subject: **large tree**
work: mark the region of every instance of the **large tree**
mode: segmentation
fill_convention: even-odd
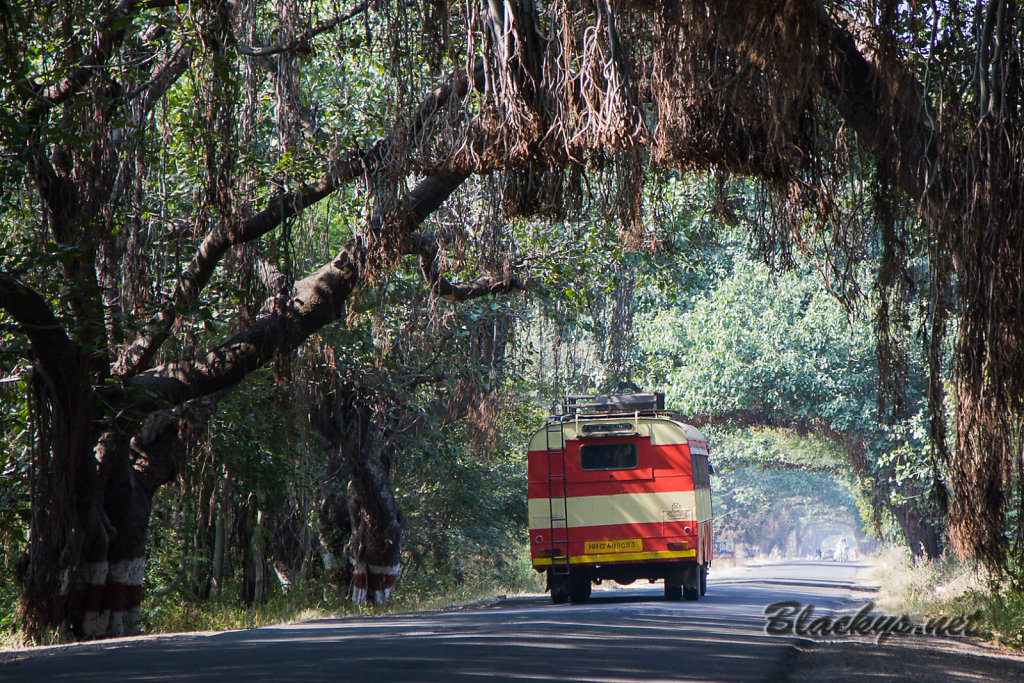
[[[188,437],[218,396],[259,367],[292,353],[320,329],[343,318],[352,295],[407,254],[418,256],[431,289],[443,297],[466,298],[518,288],[508,263],[483,255],[468,284],[449,283],[442,267],[461,246],[440,230],[416,231],[471,175],[502,174],[486,202],[500,203],[504,215],[562,216],[584,193],[583,175],[602,178],[628,234],[643,231],[641,170],[648,161],[682,169],[713,169],[761,178],[776,210],[757,230],[782,248],[817,238],[830,248],[827,282],[845,292],[863,233],[880,234],[888,247],[878,265],[884,302],[905,283],[907,230],[923,231],[931,276],[922,298],[933,308],[926,336],[932,356],[932,429],[938,457],[950,459],[954,543],[997,564],[1004,556],[1005,479],[1020,447],[1024,365],[1020,326],[1022,291],[1020,44],[1024,13],[1015,3],[913,5],[796,0],[734,4],[725,2],[631,3],[604,1],[422,3],[172,2],[119,2],[5,6],[2,15],[4,232],[8,246],[0,275],[0,309],[27,344],[35,419],[31,535],[22,610],[30,631],[65,624],[88,636],[127,629],[141,589],[149,500],[176,472]],[[287,238],[294,220],[330,198],[363,207],[361,228],[327,261],[292,273]],[[188,325],[231,289],[210,287],[234,274],[262,280],[261,303],[239,307],[229,332],[203,349]],[[956,320],[957,451],[946,455],[941,350],[948,316]],[[849,189],[868,176],[875,182],[870,222],[847,220],[864,206],[848,201]],[[367,68],[331,92],[349,108],[314,95],[353,60]],[[285,267],[282,278],[262,265],[269,254]],[[366,126],[347,127],[366,112],[377,113]],[[314,47],[334,35],[332,50]]]

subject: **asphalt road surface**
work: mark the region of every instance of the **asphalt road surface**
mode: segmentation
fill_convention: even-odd
[[[766,635],[764,607],[784,599],[815,605],[816,614],[852,614],[872,597],[853,584],[858,565],[826,562],[790,562],[749,567],[709,577],[707,594],[697,602],[665,602],[660,585],[637,584],[617,590],[595,590],[588,604],[553,606],[545,596],[513,597],[484,607],[395,616],[348,618],[214,634],[188,634],[98,642],[6,655],[0,666],[0,680],[246,680],[443,681],[463,679],[633,681],[642,680],[776,681],[788,679],[799,664],[801,647],[813,642],[793,635]],[[829,667],[840,662],[834,657],[820,657],[813,665]],[[846,672],[856,679],[857,669]]]

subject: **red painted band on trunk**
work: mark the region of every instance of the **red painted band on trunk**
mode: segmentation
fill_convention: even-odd
[[[88,584],[85,591],[85,598],[84,603],[86,612],[98,612],[103,608],[106,586],[103,584]]]
[[[123,611],[127,597],[127,586],[122,583],[110,583],[107,588],[106,602],[105,607],[113,611]]]
[[[126,585],[125,598],[125,610],[140,607],[141,605],[144,592],[142,585]]]
[[[369,574],[367,588],[368,592],[379,592],[393,587],[395,578],[394,575],[386,574]]]

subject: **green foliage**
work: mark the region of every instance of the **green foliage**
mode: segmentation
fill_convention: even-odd
[[[726,439],[721,446],[738,465],[755,465],[762,468],[795,468],[831,474],[859,484],[858,505],[875,531],[889,528],[886,510],[893,506],[912,505],[927,519],[937,520],[939,515],[931,495],[936,477],[929,450],[920,361],[912,364],[907,416],[887,424],[877,411],[879,378],[871,329],[867,322],[847,312],[819,283],[818,274],[798,260],[793,270],[774,272],[735,247],[729,250],[732,265],[724,275],[686,309],[666,308],[651,311],[642,318],[637,337],[648,387],[663,387],[668,401],[686,414],[741,424],[782,426],[788,430],[788,444],[763,441],[757,434],[745,435],[742,447]],[[848,448],[863,450],[867,463],[854,470]],[[806,447],[793,446],[810,437]]]
[[[816,434],[799,434],[790,429],[753,428],[749,429],[733,429],[712,428],[705,430],[715,445],[714,463],[720,472],[746,467],[781,470],[798,470],[831,475],[851,479],[846,454],[834,441]]]
[[[28,476],[31,468],[31,422],[25,397],[28,390],[24,368],[16,365],[11,375],[0,379],[0,434],[5,436],[0,445],[0,551],[3,555],[0,565],[0,634],[12,632],[16,626],[15,619],[19,590],[16,580],[18,565],[27,549],[30,493]]]
[[[864,527],[843,452],[832,441],[816,436],[801,437],[788,430],[766,429],[713,429],[708,431],[717,476],[712,478],[715,538],[759,546],[766,553],[774,546],[784,551],[808,553],[818,542],[809,541],[822,528],[846,528],[856,531]]]
[[[443,431],[435,437],[442,442],[420,448],[418,462],[406,458],[403,474],[396,482],[396,493],[406,515],[406,549],[411,558],[413,567],[431,566],[437,574],[460,583],[471,565],[480,573],[489,570],[493,575],[509,574],[516,561],[514,551],[522,544],[522,535],[527,523],[524,493],[526,486],[526,461],[523,452],[504,454],[482,461],[478,454],[454,443],[444,444],[452,435]]]
[[[482,180],[424,232],[439,239],[445,276],[455,280],[503,270],[528,273],[532,301],[489,298],[456,306],[427,296],[416,264],[401,261],[363,287],[346,320],[273,368],[255,372],[220,404],[184,461],[178,482],[159,493],[153,505],[147,576],[147,622],[152,629],[246,626],[314,607],[345,610],[338,588],[317,561],[317,502],[325,488],[344,489],[307,418],[325,373],[373,387],[406,528],[399,600],[415,601],[507,582],[515,588],[535,580],[525,563],[525,437],[543,416],[536,406],[568,392],[662,389],[673,406],[694,417],[784,425],[775,429],[710,431],[720,475],[715,481],[720,531],[748,540],[787,533],[816,518],[852,519],[874,509],[873,490],[854,495],[845,438],[864,438],[868,465],[859,482],[883,482],[888,504],[914,505],[931,516],[934,476],[921,382],[912,383],[906,411],[885,425],[876,411],[879,376],[870,324],[847,313],[821,285],[822,254],[777,259],[795,267],[779,273],[748,257],[746,244],[767,236],[741,219],[772,209],[746,182],[647,168],[641,197],[646,223],[639,240],[616,212],[616,164],[600,153],[584,171],[591,180],[576,212],[560,222],[502,217],[491,179]],[[11,20],[24,44],[4,58],[10,77],[0,88],[0,241],[0,270],[25,280],[51,302],[56,315],[103,367],[166,302],[201,240],[213,225],[229,226],[262,207],[267,198],[319,178],[344,149],[366,148],[396,128],[396,119],[478,46],[409,46],[397,38],[419,4],[385,4],[318,37],[298,53],[251,61],[234,45],[218,46],[206,8],[147,8],[129,28],[127,55],[99,79],[127,92],[143,92],[153,80],[149,69],[181,46],[197,50],[190,67],[141,121],[125,107],[90,108],[112,95],[92,89],[29,126],[19,115],[27,107],[26,82],[60,82],[80,56],[64,48],[71,35],[91,35],[96,17],[88,5],[29,9],[16,4]],[[409,171],[424,172],[405,147],[424,142],[398,137],[390,176],[351,184],[254,245],[238,246],[199,297],[184,307],[162,352],[169,359],[196,357],[250,323],[269,293],[253,274],[253,262],[264,260],[290,277],[317,269],[364,226],[370,214],[406,189]],[[9,624],[12,564],[24,549],[30,439],[26,353],[6,314],[0,317],[0,524],[7,570],[0,586],[0,627]],[[104,209],[78,227],[81,239],[57,242],[36,194],[24,188],[36,155],[59,162],[69,151],[86,160],[69,179],[108,156],[129,187],[121,199],[100,197]],[[65,267],[109,272],[94,321],[73,318]],[[270,579],[261,605],[247,609],[256,561],[267,574],[290,557],[295,578],[288,592]],[[256,3],[245,27],[250,35],[273,43],[284,29],[274,6]],[[226,547],[222,582],[213,590],[213,553],[219,532]],[[301,134],[289,135],[279,121],[290,107],[305,112]],[[340,10],[328,3],[311,3],[303,11],[310,26]],[[852,213],[860,200],[854,187],[834,201]],[[909,324],[896,331],[899,350],[913,348]],[[287,66],[295,77],[289,103],[281,88]],[[468,395],[472,410],[456,416],[445,414]],[[270,546],[285,538],[304,541],[300,551]],[[871,275],[852,268],[857,284],[871,292]],[[101,131],[90,126],[98,110],[108,114]],[[920,363],[910,356],[908,375],[922,377]],[[101,247],[115,255],[110,264],[94,258]],[[920,36],[908,31],[907,44],[923,50]],[[110,339],[87,338],[101,328]],[[344,539],[347,529],[325,531]]]
[[[730,275],[685,313],[670,308],[650,315],[650,327],[639,340],[647,356],[673,359],[665,380],[668,399],[687,413],[718,414],[739,411],[761,411],[794,420],[820,417],[842,432],[871,423],[874,409],[873,360],[870,331],[864,324],[855,324],[827,292],[822,291],[810,272],[771,273],[767,267],[736,254]]]

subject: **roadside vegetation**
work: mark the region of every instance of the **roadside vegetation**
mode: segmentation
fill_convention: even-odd
[[[496,568],[494,562],[470,561],[459,578],[443,577],[434,569],[403,571],[398,580],[399,589],[394,598],[381,605],[355,604],[329,582],[311,580],[293,588],[287,593],[272,589],[260,605],[247,605],[235,596],[241,591],[239,586],[228,586],[225,597],[215,600],[204,600],[175,593],[150,595],[143,603],[144,632],[151,634],[245,629],[292,622],[355,616],[374,616],[459,607],[493,600],[499,597],[544,591],[543,577],[534,571],[529,561],[528,549],[521,540],[519,548],[502,549],[502,566]],[[1,608],[6,620],[0,629],[0,650],[70,642],[67,636],[52,632],[37,640],[28,639],[11,623],[17,600],[17,586],[7,577],[0,586]]]
[[[0,442],[0,629],[15,642],[91,638],[184,628],[228,628],[305,615],[413,608],[537,586],[524,560],[526,441],[564,395],[656,391],[711,438],[719,539],[807,556],[841,533],[900,545],[939,582],[950,552],[986,567],[994,633],[1016,633],[1011,616],[1024,599],[1024,332],[1020,324],[1024,238],[1024,8],[1014,3],[695,3],[232,1],[35,3],[15,0],[0,11]]]
[[[879,587],[877,606],[880,611],[892,615],[908,615],[918,624],[930,618],[949,617],[966,617],[980,612],[977,636],[1003,647],[1024,650],[1024,593],[1001,585],[997,578],[977,563],[964,562],[947,553],[938,559],[914,561],[905,549],[889,547],[872,559],[874,566],[866,578],[869,583]]]

